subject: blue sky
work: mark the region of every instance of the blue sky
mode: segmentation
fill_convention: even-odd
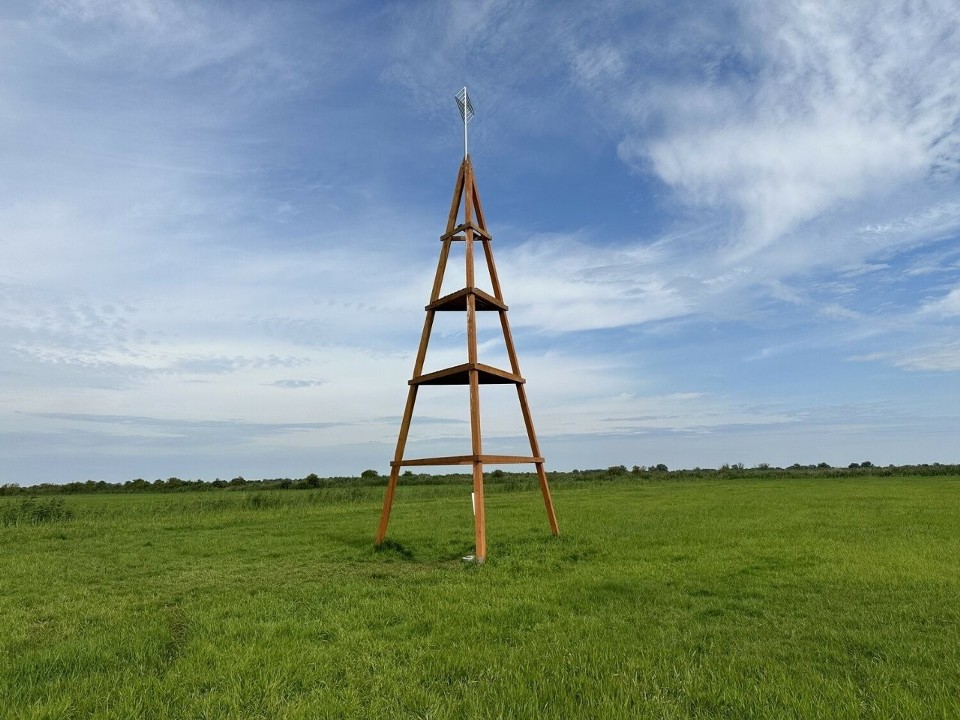
[[[960,31],[954,2],[419,2],[413,3],[53,0],[3,3],[0,22],[0,482],[305,476],[388,469],[463,145],[454,94],[467,84],[476,109],[469,144],[547,468],[566,469],[625,464],[716,467],[723,463],[957,462],[960,427]],[[469,446],[465,391],[454,388],[420,393],[408,455],[457,454]],[[493,387],[483,395],[485,449],[491,452],[525,452],[516,397]],[[426,363],[432,370],[464,361],[462,317],[439,322]],[[494,326],[482,326],[481,360],[497,364],[502,356]]]

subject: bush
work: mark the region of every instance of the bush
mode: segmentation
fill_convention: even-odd
[[[253,492],[244,499],[244,504],[248,509],[257,510],[278,507],[280,504],[280,498],[274,495],[261,492]]]
[[[379,477],[378,471],[371,469],[367,469],[361,473],[360,477],[364,479],[371,479]]]
[[[64,502],[62,498],[57,497],[41,500],[35,497],[27,497],[16,504],[4,509],[2,520],[3,526],[25,525],[34,525],[38,524],[63,522],[72,518],[74,513]]]

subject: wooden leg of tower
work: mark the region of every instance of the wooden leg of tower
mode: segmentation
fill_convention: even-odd
[[[379,546],[385,537],[393,502],[395,490],[400,471],[400,464],[392,465],[384,500],[381,517],[375,539],[375,545]],[[393,462],[398,463],[402,461],[416,399],[418,386],[410,385],[408,392],[408,396],[402,420]]]
[[[472,453],[473,457],[473,477],[475,520],[475,555],[477,563],[483,563],[486,557],[484,489],[483,484],[482,442],[479,383],[479,373],[475,366],[469,372],[469,393]],[[467,322],[468,360],[472,365],[478,362],[477,336],[475,317],[476,311],[475,296],[467,295]],[[467,286],[472,287],[474,278],[472,232],[468,229],[465,234],[467,238],[465,251],[467,271]],[[469,221],[471,204],[468,196],[466,207],[467,220]]]
[[[479,379],[477,370],[470,370],[470,408],[473,461],[473,484],[475,515],[475,554],[477,561],[481,563],[485,561],[486,553],[485,530],[485,511],[483,477],[483,464],[479,458],[482,453],[482,440],[480,420],[479,393]]]
[[[485,515],[485,510],[483,476],[483,466],[481,462],[474,462],[473,467],[473,478],[475,517],[475,555],[477,563],[484,563],[486,556]]]
[[[391,470],[385,495],[384,503],[380,520],[375,540],[375,546],[381,546],[386,534],[396,486],[400,470],[400,466],[394,466]]]
[[[544,501],[551,531],[554,536],[559,536],[559,530],[553,505],[546,474],[543,463],[536,463],[536,469],[539,481],[540,488]]]
[[[527,432],[533,457],[540,457],[541,453],[524,387],[518,383],[517,387],[519,403]],[[541,491],[544,501],[551,531],[554,535],[558,535],[559,531],[545,470],[543,463],[536,463],[536,468]]]

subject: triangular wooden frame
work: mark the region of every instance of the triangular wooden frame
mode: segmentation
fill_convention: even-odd
[[[375,541],[378,547],[385,538],[400,470],[404,466],[472,465],[475,517],[475,559],[482,563],[486,557],[485,515],[483,485],[483,464],[534,464],[544,502],[551,531],[556,536],[559,532],[544,465],[526,395],[507,315],[508,307],[504,302],[492,251],[492,237],[488,231],[469,154],[460,165],[445,232],[441,237],[442,244],[430,301],[425,307],[426,316],[399,433]],[[472,453],[465,455],[412,459],[403,458],[418,391],[422,385],[469,385],[470,419]],[[480,384],[515,384],[520,406],[531,449],[531,456],[488,455],[483,453],[480,413]],[[466,311],[467,363],[423,375],[423,369],[435,315],[438,311]],[[498,313],[510,366],[509,371],[478,363],[476,316],[477,311],[494,311]],[[442,297],[440,293],[453,241],[465,243],[466,287]],[[481,243],[490,277],[492,295],[476,287],[474,249],[477,242]],[[464,222],[456,224],[462,206]]]

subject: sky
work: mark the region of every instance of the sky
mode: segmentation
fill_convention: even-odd
[[[807,464],[960,462],[960,19],[953,0],[809,2],[565,1],[277,2],[142,0],[14,0],[0,5],[0,484],[132,479],[333,476],[389,469],[463,146],[455,93],[466,84],[475,107],[470,150],[538,436],[549,470],[666,463],[670,468]],[[418,400],[406,457],[469,453],[466,389],[423,388]],[[492,386],[481,393],[485,452],[528,454],[514,389]],[[464,316],[445,312],[431,337],[427,371],[465,362]],[[507,366],[495,318],[480,326],[481,362]],[[444,289],[462,287],[462,266],[450,265]]]

